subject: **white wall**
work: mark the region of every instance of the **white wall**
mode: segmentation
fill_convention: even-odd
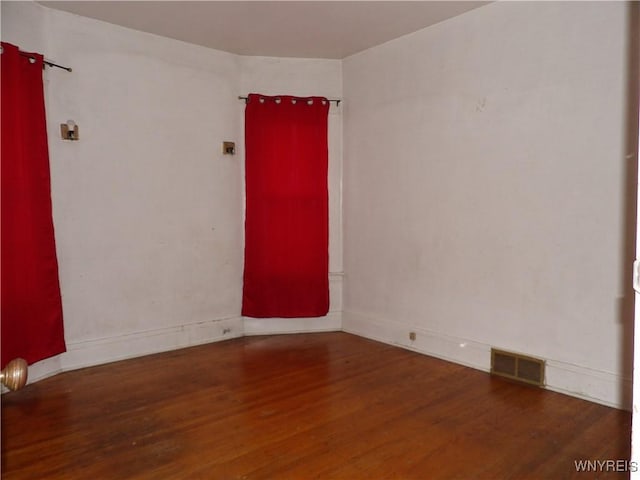
[[[44,73],[48,123],[54,216],[68,353],[29,367],[32,381],[58,371],[243,335],[244,322],[240,315],[243,256],[243,197],[244,193],[243,103],[236,97],[249,91],[279,89],[279,93],[341,95],[341,64],[335,61],[286,60],[284,76],[269,59],[250,59],[120,27],[46,8],[32,2],[2,2],[2,39],[23,48],[44,53],[48,59],[73,67],[73,73],[47,68]],[[332,268],[341,273],[340,189],[341,175],[341,125],[339,116],[332,116],[332,143]],[[59,138],[59,124],[71,118],[80,126],[80,142],[66,142]],[[221,144],[223,140],[235,141],[239,149],[236,156],[222,155]],[[340,329],[337,310],[325,324]],[[340,295],[332,290],[332,301],[339,309]],[[301,92],[299,86],[314,81],[309,92]]]
[[[343,329],[487,370],[490,345],[547,358],[549,387],[611,405],[627,407],[631,328],[621,306],[628,306],[625,257],[628,245],[629,189],[625,185],[627,8],[623,3],[541,3],[497,2],[340,61],[236,56],[51,10],[31,2],[2,2],[2,39],[74,68],[73,73],[48,68],[45,72],[54,211],[68,353],[31,367],[33,379],[61,370],[245,334]],[[240,317],[243,238],[243,105],[236,96],[250,93],[343,96],[346,102],[330,110],[330,239],[331,312],[326,319],[280,320],[262,323]],[[70,117],[80,125],[81,141],[73,143],[58,139],[59,124]],[[220,155],[222,140],[236,141],[239,153],[233,157]],[[344,218],[345,313],[342,306],[342,214]],[[342,157],[346,174],[342,209]],[[408,331],[418,332],[415,343],[408,340]]]
[[[33,367],[32,377],[71,368],[243,334],[239,315],[242,259],[242,171],[238,158],[221,155],[221,141],[239,139],[235,90],[240,75],[236,56],[48,9],[30,2],[2,2],[2,37],[24,49],[42,52],[50,59],[73,68],[72,74],[58,69],[45,69],[53,206],[68,353]],[[80,127],[80,142],[65,142],[59,138],[59,123],[73,118]]]
[[[344,164],[345,281],[343,329],[487,370],[490,365],[490,345],[547,359],[548,387],[615,406],[628,406],[628,390],[630,317],[621,314],[629,265],[622,265],[625,245],[629,246],[624,220],[634,196],[625,190],[625,158],[627,5],[621,2],[497,2],[345,59],[343,66],[345,103]],[[417,331],[416,342],[409,341],[408,332]]]

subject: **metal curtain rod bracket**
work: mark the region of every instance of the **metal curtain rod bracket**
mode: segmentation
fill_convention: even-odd
[[[328,102],[335,102],[337,107],[338,107],[342,100],[340,99],[327,99]],[[246,96],[238,96],[238,99],[243,100],[244,100],[246,104],[248,101],[248,97]]]

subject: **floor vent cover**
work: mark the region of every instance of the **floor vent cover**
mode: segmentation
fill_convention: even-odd
[[[543,360],[515,353],[500,350],[491,348],[491,373],[500,376],[538,386],[544,386],[545,361]]]

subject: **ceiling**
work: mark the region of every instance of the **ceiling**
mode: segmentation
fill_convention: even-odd
[[[38,1],[42,5],[138,30],[241,55],[339,59],[447,19],[488,3],[477,1]]]

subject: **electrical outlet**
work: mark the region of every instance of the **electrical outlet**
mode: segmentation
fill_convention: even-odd
[[[409,338],[411,341],[415,341],[416,339],[416,333],[414,332],[409,332]]]

